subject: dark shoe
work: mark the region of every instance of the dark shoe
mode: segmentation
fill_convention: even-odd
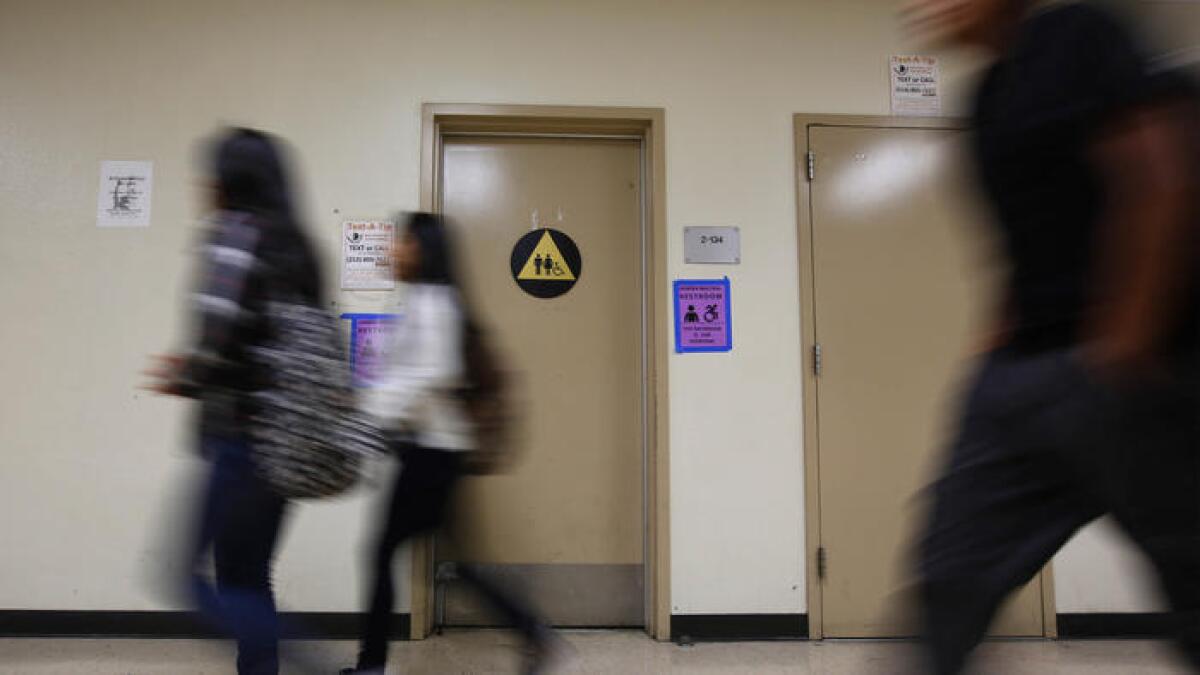
[[[551,665],[558,663],[569,658],[574,652],[568,642],[560,637],[551,629],[543,627],[537,630],[526,646],[522,672],[526,675],[543,675],[549,672]]]
[[[339,670],[339,675],[385,675],[385,667],[368,668],[364,669],[362,668],[352,667]]]

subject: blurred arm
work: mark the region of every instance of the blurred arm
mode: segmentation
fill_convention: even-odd
[[[1101,172],[1107,199],[1099,236],[1097,278],[1099,293],[1089,327],[1091,365],[1107,370],[1126,371],[1150,364],[1178,303],[1179,291],[1188,271],[1192,211],[1189,190],[1195,160],[1183,104],[1166,103],[1139,107],[1124,116],[1094,143],[1095,157]]]
[[[219,233],[204,249],[204,271],[201,283],[193,298],[198,320],[198,333],[189,352],[184,356],[173,388],[181,395],[195,397],[212,384],[216,373],[230,361],[230,355],[235,345],[234,335],[239,324],[253,313],[248,305],[250,286],[260,280],[260,263],[256,255],[260,233],[258,229],[245,220],[221,224]]]

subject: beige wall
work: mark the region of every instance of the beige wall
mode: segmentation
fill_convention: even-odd
[[[672,606],[676,613],[804,612],[804,581],[797,267],[791,114],[798,112],[887,113],[886,57],[906,51],[890,0],[629,0],[577,1],[398,0],[238,2],[234,1],[7,1],[0,2],[0,297],[8,316],[0,328],[0,369],[9,384],[0,402],[0,608],[139,609],[159,606],[141,575],[161,558],[162,542],[149,534],[188,468],[184,405],[139,394],[133,388],[146,355],[167,348],[178,335],[187,246],[197,211],[194,141],[224,122],[260,126],[291,138],[299,154],[310,224],[328,253],[331,288],[338,214],[373,217],[418,205],[420,107],[423,102],[484,102],[647,106],[667,109],[669,258],[672,277],[731,275],[737,349],[730,355],[671,358]],[[348,610],[356,607],[357,561],[367,504],[359,498],[298,509],[279,568],[281,598],[292,609]],[[153,224],[149,229],[101,230],[94,226],[98,162],[107,158],[155,161]],[[739,225],[743,232],[743,266],[729,269],[689,268],[681,263],[680,238],[684,225]],[[964,88],[963,66],[951,60],[946,69],[952,102]],[[360,295],[346,300],[359,308],[373,303]]]

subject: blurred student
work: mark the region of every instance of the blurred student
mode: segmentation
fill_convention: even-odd
[[[478,449],[476,430],[462,391],[471,378],[465,353],[467,331],[478,329],[468,311],[453,265],[455,254],[448,229],[441,217],[428,213],[409,214],[395,253],[396,272],[407,297],[390,349],[385,375],[368,395],[366,408],[396,440],[396,451],[401,464],[370,560],[370,599],[356,668],[343,669],[343,674],[384,672],[394,599],[392,562],[396,548],[416,535],[435,531],[445,525],[455,486],[467,470],[468,456]],[[551,632],[520,602],[481,577],[470,565],[458,565],[458,576],[472,585],[527,639],[526,673],[541,672],[551,648]]]
[[[1153,70],[1128,33],[1109,14],[1086,3],[1045,4],[1026,0],[921,0],[908,3],[916,27],[936,38],[985,50],[993,60],[978,91],[974,114],[974,149],[979,177],[996,215],[1010,272],[994,348],[984,359],[963,403],[958,432],[942,474],[932,488],[932,512],[920,549],[918,567],[931,666],[936,673],[959,673],[1006,596],[1033,577],[1081,526],[1108,512],[1149,557],[1175,613],[1175,631],[1191,664],[1200,669],[1200,517],[1197,470],[1200,461],[1197,278],[1196,143],[1194,89],[1179,76]]]
[[[199,400],[198,446],[211,465],[188,555],[190,591],[202,614],[238,641],[237,669],[240,675],[273,675],[279,671],[278,625],[271,583],[272,559],[288,504],[256,473],[248,440],[254,393],[267,387],[272,375],[250,356],[251,350],[269,339],[269,326],[263,309],[269,286],[277,292],[294,293],[315,304],[320,301],[320,273],[314,252],[296,219],[282,157],[275,141],[264,132],[231,128],[214,141],[210,156],[214,206],[200,261],[200,279],[192,307],[196,342],[186,353],[160,358],[153,389],[165,393]],[[215,569],[215,589],[201,570],[211,552]]]

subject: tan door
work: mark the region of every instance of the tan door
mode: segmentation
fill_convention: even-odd
[[[640,141],[614,139],[447,137],[442,152],[441,208],[459,226],[466,283],[474,307],[496,334],[501,349],[518,372],[526,411],[522,462],[513,474],[469,480],[459,500],[462,546],[458,553],[439,543],[440,560],[466,560],[481,564],[496,577],[525,589],[554,624],[573,626],[640,626],[644,624],[643,556],[642,191]],[[559,298],[539,299],[523,292],[512,279],[510,259],[516,241],[531,230],[534,209],[542,225],[566,232],[581,252],[582,269],[575,287]],[[494,622],[459,584],[448,584],[442,597],[444,624],[488,625]]]
[[[903,128],[809,126],[808,141],[816,164],[811,190],[814,312],[821,371],[817,379],[820,544],[825,558],[821,592],[824,633],[831,637],[891,637],[913,634],[906,590],[911,580],[910,556],[914,531],[924,514],[918,491],[927,484],[947,440],[957,387],[975,336],[990,308],[992,281],[980,214],[971,207],[959,143],[966,135],[954,130]],[[1041,635],[1044,628],[1039,579],[1017,595],[993,629],[1000,635]]]

